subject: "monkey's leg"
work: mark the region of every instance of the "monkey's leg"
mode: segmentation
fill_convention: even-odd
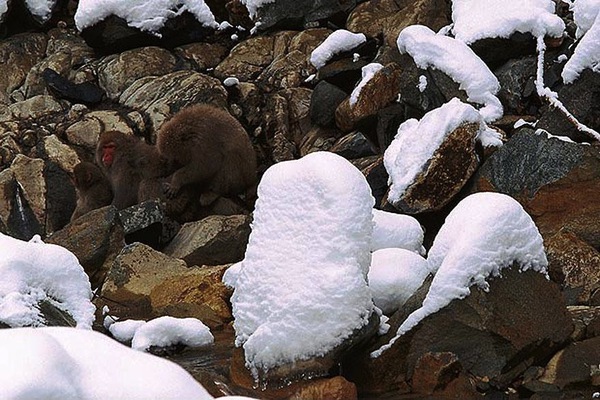
[[[214,177],[216,171],[199,168],[196,164],[191,163],[173,172],[169,181],[165,186],[165,193],[168,198],[174,198],[179,192],[184,185],[193,185],[197,187],[203,186],[210,181],[210,179]]]

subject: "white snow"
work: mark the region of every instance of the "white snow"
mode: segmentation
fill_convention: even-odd
[[[45,22],[50,19],[52,10],[56,3],[56,0],[25,0],[25,4],[33,16],[39,17],[42,22]]]
[[[576,80],[584,69],[589,68],[596,72],[600,72],[600,14],[598,12],[593,24],[580,40],[571,58],[567,61],[561,74],[563,80],[565,84],[570,84]]]
[[[222,282],[228,287],[232,289],[235,288],[236,283],[242,268],[242,263],[241,261],[231,265],[225,272],[222,278]]]
[[[366,36],[361,33],[353,33],[343,29],[339,29],[330,34],[320,45],[315,48],[311,54],[310,59],[311,64],[318,69],[324,66],[334,55],[342,52],[351,50],[366,41]]]
[[[236,86],[240,83],[238,78],[234,77],[228,77],[223,81],[223,85],[227,87]]]
[[[422,75],[420,75],[419,78],[419,82],[417,86],[418,89],[421,93],[424,92],[427,86],[427,80],[426,76]]]
[[[366,281],[370,260],[373,198],[369,186],[360,171],[344,158],[329,152],[314,152],[298,160],[282,162],[271,166],[265,173],[260,183],[249,242],[231,301],[235,319],[236,345],[244,347],[246,363],[257,380],[261,373],[276,366],[325,354],[350,336],[353,331],[366,325],[373,310],[371,294]]]
[[[373,219],[374,223],[372,237],[371,251],[374,251],[386,248],[402,248],[422,255],[426,252],[423,246],[424,232],[422,226],[415,218],[411,216],[373,209]]]
[[[190,375],[176,364],[161,358],[133,350],[97,332],[70,328],[48,327],[50,328],[20,328],[0,330],[0,371],[0,393],[3,400],[27,400],[31,399],[82,400],[109,399],[113,400],[188,399],[207,400],[213,397]]]
[[[140,320],[133,320],[133,319],[121,321],[116,321],[110,317],[106,318],[111,318],[111,322],[109,324],[108,329],[112,336],[117,340],[122,343],[129,342],[132,340],[138,328],[146,324],[146,321]]]
[[[12,327],[27,326],[43,326],[45,323],[38,307],[39,302],[44,300],[67,312],[73,317],[79,328],[91,329],[94,318],[95,306],[91,303],[92,293],[89,279],[75,256],[65,248],[52,244],[44,244],[37,235],[29,242],[16,239],[0,233],[0,320]]]
[[[572,6],[573,15],[573,19],[577,27],[576,34],[576,38],[581,38],[593,25],[600,10],[600,2],[597,0],[576,0]]]
[[[146,351],[152,346],[163,347],[178,344],[182,344],[191,347],[200,347],[208,345],[214,342],[214,338],[209,328],[196,318],[176,318],[168,316],[164,316],[149,321],[141,325],[136,329],[132,339],[132,348],[137,350]]]
[[[0,0],[0,21],[3,21],[4,17],[4,16],[8,10],[8,0]]]
[[[187,11],[194,15],[201,24],[207,27],[218,29],[219,25],[216,21],[213,14],[203,0],[137,0],[133,3],[129,1],[115,0],[80,0],[75,16],[76,27],[80,31],[99,22],[112,15],[125,19],[129,26],[160,36],[158,32],[164,25],[167,20]]]
[[[364,87],[374,76],[377,72],[383,68],[383,65],[376,63],[370,63],[361,68],[362,78],[361,80],[353,90],[350,96],[349,102],[351,106],[355,105],[361,92]]]
[[[411,313],[398,329],[396,336],[386,345],[371,354],[375,358],[391,346],[399,337],[410,330],[426,317],[448,305],[452,300],[464,298],[470,294],[470,287],[475,285],[484,290],[488,290],[487,278],[499,276],[504,268],[517,264],[522,271],[530,269],[546,274],[547,261],[541,235],[530,217],[516,200],[504,194],[487,192],[472,194],[464,199],[451,211],[437,235],[429,252],[427,261],[431,272],[435,274],[429,290],[420,308]]]
[[[469,44],[484,38],[508,38],[515,32],[530,33],[535,37],[545,36],[558,37],[562,36],[565,28],[564,21],[554,13],[555,7],[555,1],[549,0],[452,0],[453,33],[457,39]]]
[[[391,315],[405,303],[416,291],[421,286],[425,279],[429,274],[429,270],[427,262],[424,258],[417,254],[408,250],[396,248],[385,248],[374,252],[372,256],[371,266],[368,275],[369,285],[372,291],[374,304],[382,310],[385,315]]]
[[[398,37],[397,42],[398,49],[402,53],[407,53],[412,57],[419,68],[425,69],[431,67],[442,71],[459,84],[460,89],[466,91],[469,101],[483,105],[479,111],[487,123],[493,121],[503,116],[503,109],[499,100],[495,95],[499,89],[499,82],[484,62],[462,41],[445,36],[437,34],[427,27],[420,25],[413,25],[404,29]]]
[[[421,120],[410,119],[401,124],[394,139],[384,153],[384,165],[389,175],[390,190],[387,198],[393,203],[398,202],[409,186],[424,169],[435,152],[450,133],[464,123],[480,123],[480,132],[484,131],[486,127],[479,112],[473,107],[455,98],[444,105],[425,114]]]
[[[250,16],[253,20],[255,18],[259,8],[266,4],[273,3],[277,0],[241,0],[241,3],[245,5],[248,10]]]

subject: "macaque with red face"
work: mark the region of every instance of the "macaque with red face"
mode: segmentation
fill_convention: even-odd
[[[220,197],[234,196],[251,191],[256,184],[257,179],[256,172],[257,166],[256,155],[248,135],[240,123],[226,111],[208,104],[186,107],[176,114],[160,128],[157,139],[157,146],[160,156],[174,168],[175,172],[169,177],[165,192],[168,198],[173,198],[186,186],[192,186],[201,192],[200,201],[204,207]]]
[[[110,183],[99,168],[99,167],[90,162],[81,162],[74,167],[73,174],[73,181],[77,195],[77,200],[76,207],[71,217],[72,222],[79,217],[95,209],[103,207],[111,204],[113,196]]]
[[[138,203],[138,191],[141,181],[145,179],[152,179],[169,173],[168,169],[162,162],[155,146],[147,144],[140,138],[117,131],[106,131],[100,137],[96,149],[95,159],[100,168],[109,181],[114,195],[112,204],[120,210]]]

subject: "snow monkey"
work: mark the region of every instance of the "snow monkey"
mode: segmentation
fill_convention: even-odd
[[[113,197],[110,183],[99,168],[99,167],[90,162],[81,162],[74,167],[73,174],[73,181],[77,195],[77,200],[76,207],[71,217],[71,222],[79,217],[95,209],[110,205]]]
[[[183,109],[162,125],[158,133],[157,144],[159,153],[175,170],[168,180],[165,191],[168,198],[172,198],[178,194],[183,187],[193,185],[201,191],[200,203],[206,207],[218,198],[247,193],[255,186],[257,178],[256,173],[257,165],[256,156],[248,135],[240,123],[226,111],[208,104],[189,106]]]
[[[146,143],[140,138],[117,131],[106,131],[100,137],[96,149],[95,160],[109,181],[114,195],[112,204],[120,210],[138,203],[138,189],[142,180],[159,176],[168,172],[166,167],[161,161],[156,147]]]

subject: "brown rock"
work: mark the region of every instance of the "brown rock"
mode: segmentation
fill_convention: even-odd
[[[190,62],[192,66],[192,69],[199,71],[204,71],[211,68],[215,68],[225,57],[229,50],[223,45],[215,43],[207,43],[199,42],[184,45],[175,49],[175,54]]]
[[[600,204],[597,200],[600,193],[600,148],[570,143],[535,134],[533,130],[524,127],[487,160],[478,171],[475,187],[476,191],[495,191],[507,194],[518,200],[532,217],[546,241],[559,231],[569,231],[595,248],[600,248],[600,234],[597,228],[600,216]]]
[[[256,36],[240,43],[233,48],[228,57],[219,64],[215,69],[215,76],[222,80],[228,77],[235,77],[242,81],[249,81],[255,78],[273,61],[274,37],[270,36]]]
[[[399,82],[402,71],[397,64],[391,63],[375,73],[372,79],[368,81],[361,91],[354,105],[350,105],[350,97],[342,102],[338,107],[335,114],[336,120],[336,125],[343,131],[347,132],[353,129],[359,121],[363,120],[368,117],[374,115],[380,110],[392,102],[397,98],[400,88]]]
[[[361,4],[354,9],[347,20],[347,29],[356,32],[362,32],[371,37],[375,37],[383,33],[385,43],[391,46],[395,46],[398,35],[405,27],[417,24],[427,26],[433,30],[437,31],[451,22],[451,13],[449,1],[441,0],[421,0],[415,1],[399,0],[372,0]]]
[[[589,338],[600,336],[600,306],[569,306],[568,311],[574,323],[574,330],[571,336],[572,341],[580,341]]]
[[[439,311],[427,317],[413,329],[398,339],[391,348],[375,359],[369,358],[369,353],[389,341],[408,314],[420,306],[428,288],[425,284],[389,321],[391,328],[389,333],[380,338],[360,355],[349,359],[343,364],[344,376],[356,383],[360,393],[381,393],[389,391],[406,392],[408,383],[415,373],[415,367],[420,357],[427,353],[451,352],[457,356],[466,374],[488,380],[498,387],[505,387],[529,366],[542,361],[553,353],[569,336],[572,330],[572,322],[566,311],[564,300],[558,288],[541,274],[533,271],[520,272],[514,267],[503,272],[503,277],[490,280],[490,288],[488,293],[473,287],[469,296],[462,300],[455,300]],[[456,381],[457,386],[465,385]]]
[[[11,104],[10,94],[21,85],[32,67],[40,61],[45,55],[48,39],[47,35],[40,33],[30,33],[16,35],[0,42],[0,61],[6,71],[0,77],[0,104]]]
[[[539,381],[555,385],[562,389],[584,385],[600,386],[600,337],[598,337],[578,342],[572,343],[564,349],[558,352],[550,361],[546,367],[545,371]]]
[[[44,161],[41,159],[34,159],[18,154],[10,167],[14,174],[14,176],[22,191],[24,199],[26,200],[40,225],[44,225],[46,213],[46,185],[43,174],[44,166]]]
[[[200,221],[187,223],[183,225],[178,233],[168,246],[164,249],[164,253],[172,257],[184,260],[189,266],[196,265],[218,265],[236,262],[243,259],[250,232],[251,217],[247,215],[236,215],[230,216],[212,215]]]
[[[600,287],[600,252],[572,233],[568,232],[564,233],[560,232],[545,241],[545,247],[547,252],[549,263],[549,269],[552,275],[553,279],[562,285],[569,304],[581,304],[586,305],[590,303],[593,291]]]
[[[155,287],[150,294],[150,301],[154,315],[168,315],[181,318],[190,317],[198,318],[212,329],[223,325],[233,320],[229,304],[229,299],[232,293],[231,289],[227,288],[221,281],[223,275],[229,265],[224,266],[206,267],[189,269],[191,274],[169,278]]]
[[[293,400],[303,400],[307,399],[320,400],[357,400],[357,393],[356,386],[352,383],[340,376],[328,379],[320,379],[310,383],[299,389],[288,399]]]
[[[49,237],[47,241],[64,247],[74,253],[88,275],[93,289],[101,286],[107,273],[114,261],[125,245],[123,228],[120,222],[116,208],[109,206],[91,212],[74,221],[61,230],[56,232]]]
[[[477,168],[479,161],[475,149],[478,124],[463,124],[448,135],[434,154],[426,168],[406,190],[404,194],[398,201],[392,202],[387,199],[394,207],[403,212],[410,214],[435,211],[439,210],[448,203],[460,191]]]
[[[171,278],[189,274],[190,270],[186,266],[184,261],[172,258],[152,249],[145,244],[135,243],[125,247],[117,257],[108,272],[101,290],[102,301],[111,308],[111,315],[136,319],[149,319],[153,317],[150,294],[154,288]]]
[[[65,133],[69,142],[74,145],[81,146],[90,151],[95,151],[99,136],[104,132],[114,130],[133,135],[134,133],[126,118],[116,111],[106,110],[94,111],[87,113],[66,128]]]
[[[462,369],[459,359],[455,354],[449,352],[435,353],[428,352],[424,354],[417,360],[412,377],[412,391],[416,393],[431,394],[438,389],[442,389],[447,386],[450,382],[457,378]]]
[[[157,47],[144,47],[126,51],[122,53],[105,57],[99,60],[98,67],[98,80],[100,85],[110,99],[116,100],[127,87],[140,78],[151,76],[161,76],[175,71],[176,58],[167,50]]]

